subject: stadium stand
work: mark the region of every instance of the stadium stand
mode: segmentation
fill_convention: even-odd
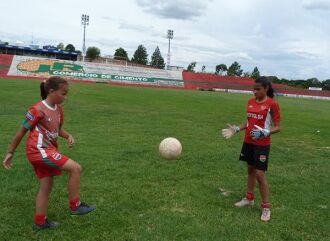
[[[94,67],[95,68],[104,69],[106,68],[109,73],[116,75],[122,75],[139,77],[154,78],[158,78],[173,79],[182,80],[182,71],[170,71],[161,69],[153,68],[140,67],[136,66],[132,66],[128,65],[129,66],[115,64],[89,63],[89,65]]]
[[[33,45],[29,47],[23,46],[8,45],[4,44],[0,44],[0,54],[20,55],[27,56],[35,56],[49,58],[68,60],[73,60],[73,61],[77,60],[78,54],[77,52],[70,52],[62,50],[58,50],[57,48],[50,48],[49,46],[45,46],[42,48],[38,47],[40,46]]]
[[[185,81],[185,87],[188,89],[196,90],[197,89],[207,90],[211,90],[215,88],[234,89],[246,90],[248,89],[250,90],[253,83],[253,80],[250,78],[239,77],[227,76],[221,76],[210,74],[198,73],[194,73],[186,71],[183,71],[182,73],[184,81]]]
[[[209,74],[199,73],[194,73],[185,71],[181,74],[183,74],[183,79],[185,83],[185,88],[195,90],[212,90],[217,89],[224,90],[232,90],[251,91],[253,86],[254,80],[250,78],[229,76],[221,76]],[[273,84],[274,88],[278,95],[302,95],[311,96],[330,97],[330,91],[316,91],[305,89],[298,88],[290,86],[279,84]]]
[[[1,54],[0,55],[0,75],[7,75],[7,74],[12,63],[13,57],[13,55]]]

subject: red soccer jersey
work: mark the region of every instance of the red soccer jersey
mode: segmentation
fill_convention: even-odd
[[[56,151],[58,147],[57,142],[58,135],[63,122],[63,112],[61,106],[57,105],[53,108],[48,105],[45,101],[42,101],[37,103],[29,109],[23,122],[23,126],[30,131],[27,141],[27,153],[29,161],[39,161],[40,159],[47,158],[47,152],[52,151]]]
[[[256,129],[253,125],[257,125],[263,128],[270,130],[273,123],[279,126],[280,122],[280,112],[278,103],[271,98],[267,97],[266,101],[262,103],[257,103],[255,98],[249,99],[247,107],[247,125],[244,142],[250,143],[255,145],[266,146],[271,144],[270,136],[260,139],[253,140],[250,134],[252,129]]]

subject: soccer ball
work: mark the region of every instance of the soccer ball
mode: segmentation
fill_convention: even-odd
[[[182,150],[182,146],[180,142],[175,138],[171,137],[167,138],[164,138],[166,139],[162,140],[159,146],[159,152],[162,157],[169,160],[173,160],[178,159],[180,155]]]

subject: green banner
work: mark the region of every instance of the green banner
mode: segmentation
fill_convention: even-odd
[[[155,83],[161,81],[165,81],[184,82],[181,80],[177,80],[161,78],[153,78],[139,77],[131,76],[115,75],[107,74],[87,73],[78,72],[64,71],[60,71],[54,70],[56,71],[50,71],[51,75],[66,76],[75,78],[92,79],[107,80],[111,80],[115,82],[138,82],[151,83]]]

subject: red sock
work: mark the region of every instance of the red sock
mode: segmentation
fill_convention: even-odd
[[[35,224],[37,225],[41,225],[45,224],[46,216],[43,214],[35,214]]]
[[[252,192],[248,192],[246,193],[246,197],[249,201],[253,201],[254,199],[254,194]]]
[[[271,208],[271,204],[268,202],[264,203],[263,202],[261,206],[263,207],[261,208]]]
[[[75,210],[79,207],[80,203],[80,198],[79,197],[71,200],[70,201],[70,206],[71,210]]]

